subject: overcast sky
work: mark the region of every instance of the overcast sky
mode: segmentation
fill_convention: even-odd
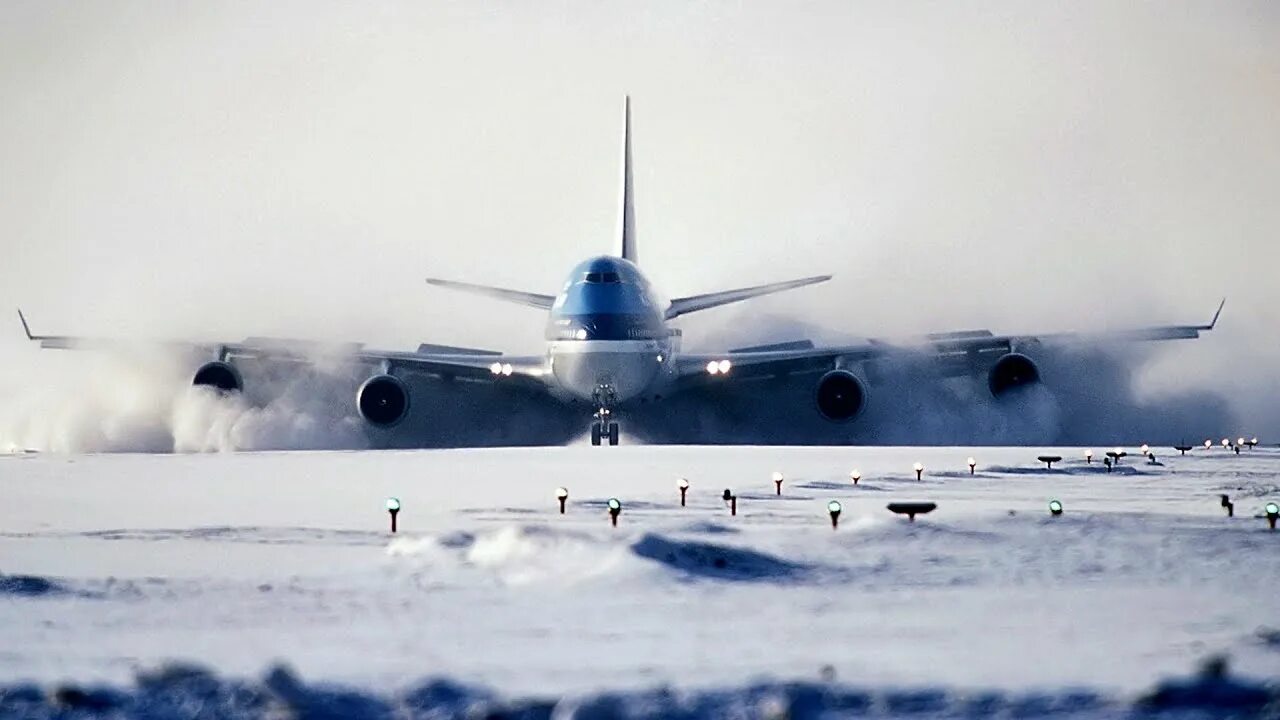
[[[622,95],[632,94],[638,231],[644,270],[671,297],[830,271],[834,282],[755,303],[759,311],[814,319],[838,331],[882,335],[980,327],[1022,332],[1207,321],[1221,296],[1230,298],[1219,332],[1161,350],[1143,378],[1157,392],[1186,383],[1220,389],[1238,408],[1248,431],[1280,436],[1280,282],[1280,5],[1273,3],[876,3],[584,2],[580,3],[66,2],[1,0],[0,22],[0,306],[23,305],[38,330],[126,336],[235,339],[252,334],[362,340],[399,349],[427,340],[535,352],[544,318],[535,310],[460,297],[423,285],[428,274],[550,293],[576,260],[613,249]],[[9,385],[44,357],[19,343],[16,320],[0,343]],[[685,321],[687,338],[748,316],[721,309]]]

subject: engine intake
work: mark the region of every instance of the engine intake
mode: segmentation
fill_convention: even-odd
[[[1035,384],[1040,382],[1040,372],[1035,362],[1027,356],[1017,353],[1010,353],[1001,357],[995,364],[989,372],[988,381],[989,388],[992,395],[998,398],[1015,389]]]
[[[833,422],[847,422],[858,416],[864,408],[867,396],[866,388],[862,381],[852,373],[845,370],[833,370],[822,376],[817,385],[815,396],[815,400],[819,413],[826,419]]]
[[[231,364],[223,361],[212,361],[204,364],[198,369],[193,378],[192,386],[209,387],[221,393],[237,393],[243,391],[243,380],[241,374],[237,368]]]
[[[380,427],[389,427],[399,423],[407,416],[410,406],[410,396],[407,388],[403,382],[394,376],[384,374],[374,376],[365,381],[357,391],[356,402],[359,413],[367,422]]]

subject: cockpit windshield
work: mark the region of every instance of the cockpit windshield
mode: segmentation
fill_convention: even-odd
[[[616,272],[588,272],[584,274],[584,282],[592,284],[616,284],[621,283],[620,275]]]

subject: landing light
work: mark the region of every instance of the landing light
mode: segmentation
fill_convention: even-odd
[[[503,367],[501,363],[497,363],[495,362],[489,366],[490,372],[495,375],[501,375]]]
[[[719,365],[717,361],[712,360],[707,363],[706,368],[707,373],[711,375],[715,375],[720,372]]]
[[[581,328],[575,331],[574,336],[577,340],[586,340],[588,335],[586,330]]]
[[[513,371],[513,366],[510,364],[503,364],[501,368],[501,372],[503,376],[508,376],[512,375]]]
[[[726,359],[718,361],[718,369],[721,374],[728,374],[733,366],[730,361]]]

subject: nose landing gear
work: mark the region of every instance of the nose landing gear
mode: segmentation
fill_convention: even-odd
[[[611,387],[607,385],[602,385],[594,391],[594,399],[598,408],[593,416],[592,435],[592,446],[601,446],[606,439],[610,447],[618,445],[620,433],[618,423],[612,420],[612,412],[611,407],[614,403],[615,395]]]

